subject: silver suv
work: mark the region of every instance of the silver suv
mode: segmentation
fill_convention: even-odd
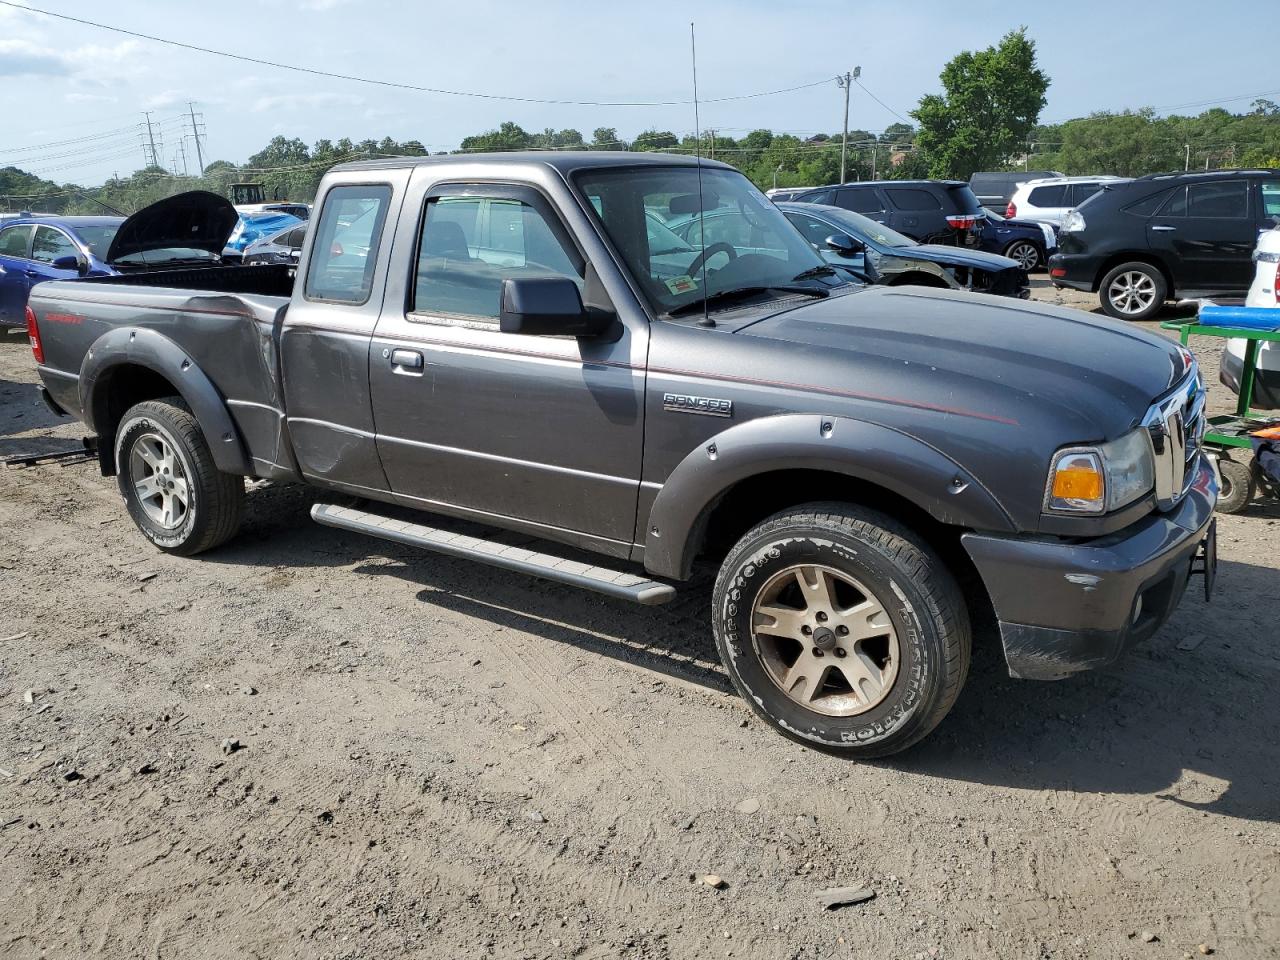
[[[1021,184],[1016,189],[1006,211],[1006,218],[1028,219],[1061,225],[1068,211],[1079,206],[1109,183],[1120,182],[1128,178],[1101,176],[1064,177],[1035,179]]]

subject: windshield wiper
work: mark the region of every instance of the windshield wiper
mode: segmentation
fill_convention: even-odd
[[[830,294],[826,288],[783,284],[753,285],[722,290],[678,306],[669,311],[670,316],[681,315],[715,305],[744,299],[764,293],[776,292],[805,295],[817,298],[825,298]]]
[[[833,266],[826,264],[821,264],[803,271],[793,277],[791,282],[797,282],[827,276],[836,275],[837,271]]]

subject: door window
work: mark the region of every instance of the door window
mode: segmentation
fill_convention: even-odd
[[[39,262],[50,263],[62,257],[69,256],[80,257],[80,251],[67,235],[58,230],[48,226],[41,225],[36,229],[32,246],[31,259]]]
[[[502,283],[506,278],[569,277],[582,289],[585,267],[577,253],[559,238],[556,229],[538,208],[521,200],[482,196],[445,196],[429,200],[419,245],[413,304],[414,313],[455,315],[494,321],[499,317]]]
[[[874,213],[883,212],[884,206],[877,192],[873,189],[842,189],[837,192],[836,204],[840,207],[862,213]]]
[[[28,258],[28,246],[32,229],[31,225],[16,225],[0,231],[0,256],[24,259]]]
[[[789,212],[785,215],[791,223],[796,226],[808,242],[820,249],[825,249],[825,238],[842,232],[830,225],[808,216]]]
[[[388,185],[351,185],[332,188],[325,199],[318,226],[317,241],[313,244],[305,288],[306,299],[352,304],[365,304],[370,297],[379,244],[392,191]]]
[[[1280,182],[1266,182],[1261,184],[1263,211],[1266,218],[1280,216]]]
[[[1187,192],[1187,215],[1191,217],[1223,219],[1243,219],[1248,217],[1248,196],[1247,181],[1216,181],[1189,185]]]
[[[913,211],[939,210],[943,206],[936,196],[926,190],[909,188],[889,188],[887,192],[892,202],[899,210]]]
[[[1079,207],[1086,200],[1102,190],[1102,183],[1093,182],[1095,183],[1077,183],[1071,186],[1071,197],[1069,203],[1070,206]]]

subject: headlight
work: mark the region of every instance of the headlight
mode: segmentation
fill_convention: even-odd
[[[1112,511],[1131,503],[1150,491],[1154,485],[1154,465],[1152,449],[1146,431],[1139,429],[1109,443],[1092,447],[1072,447],[1058,452],[1052,461],[1045,496],[1045,509],[1051,512],[1084,514],[1100,514]]]
[[[1060,231],[1070,233],[1083,231],[1086,227],[1086,223],[1082,214],[1077,209],[1071,209],[1065,216]]]

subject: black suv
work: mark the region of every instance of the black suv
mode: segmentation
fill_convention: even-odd
[[[976,231],[985,224],[985,214],[969,184],[962,181],[903,181],[866,182],[818,187],[795,196],[794,202],[817,203],[840,207],[863,215],[922,243],[963,243],[971,233],[976,243]]]
[[[1253,275],[1252,254],[1259,231],[1272,226],[1272,218],[1280,214],[1280,170],[1225,170],[1209,172],[1149,175],[1133,181],[1107,185],[1066,218],[1060,229],[1060,251],[1049,259],[1050,277],[1056,286],[1098,292],[1101,305],[1110,316],[1128,320],[1151,319],[1169,298],[1246,295]]]

